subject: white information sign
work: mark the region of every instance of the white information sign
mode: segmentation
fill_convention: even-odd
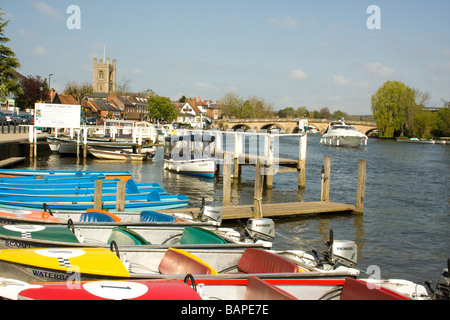
[[[81,106],[79,105],[53,104],[37,103],[35,105],[35,121],[34,125],[39,127],[58,128],[80,128],[81,112]]]

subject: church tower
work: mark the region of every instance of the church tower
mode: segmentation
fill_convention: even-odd
[[[103,59],[100,59],[97,63],[97,59],[98,58],[94,57],[93,70],[93,89],[95,93],[115,93],[116,89],[116,59],[113,59],[112,66],[110,63],[110,58],[106,58],[106,63],[103,63]]]

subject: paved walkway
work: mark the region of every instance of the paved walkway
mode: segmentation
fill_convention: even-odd
[[[0,133],[0,143],[15,142],[24,141],[28,141],[29,137],[29,133],[28,132],[26,133]],[[38,139],[41,138],[45,137],[49,135],[48,133],[38,133],[37,136]]]

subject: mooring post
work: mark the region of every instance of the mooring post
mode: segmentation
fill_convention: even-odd
[[[126,190],[125,192],[126,182],[124,181],[119,181],[117,182],[116,199],[116,210],[117,212],[121,212],[125,211],[125,196]]]
[[[305,188],[306,184],[306,175],[305,168],[307,149],[307,136],[306,131],[301,137],[300,135],[299,144],[299,159],[297,168],[298,172],[298,187],[301,188]]]
[[[321,190],[321,195],[320,200],[323,201],[329,201],[330,189],[330,182],[331,162],[331,157],[329,156],[325,156],[324,159],[324,164],[321,171],[322,175]]]
[[[358,167],[358,171],[357,190],[356,201],[355,212],[358,213],[363,213],[364,209],[364,196],[365,192],[366,170],[366,160],[363,159],[359,159]]]
[[[103,185],[103,181],[101,180],[97,180],[95,181],[94,198],[94,209],[102,209],[102,197]]]
[[[231,154],[227,153],[224,153],[223,162],[223,201],[222,205],[225,206],[230,206],[231,202]]]
[[[262,218],[262,210],[261,205],[262,207],[263,185],[263,178],[264,178],[261,172],[262,167],[261,164],[259,157],[256,164],[255,165],[255,175],[254,196],[254,210],[253,214],[255,219],[259,219]]]

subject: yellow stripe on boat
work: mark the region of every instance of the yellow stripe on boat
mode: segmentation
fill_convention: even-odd
[[[129,277],[129,273],[121,261],[111,250],[104,248],[85,248],[81,249],[71,248],[47,248],[43,249],[12,249],[0,250],[0,260],[25,265],[32,267],[51,269],[65,272],[69,270],[79,272],[83,274],[89,274],[105,276],[125,277]]]

